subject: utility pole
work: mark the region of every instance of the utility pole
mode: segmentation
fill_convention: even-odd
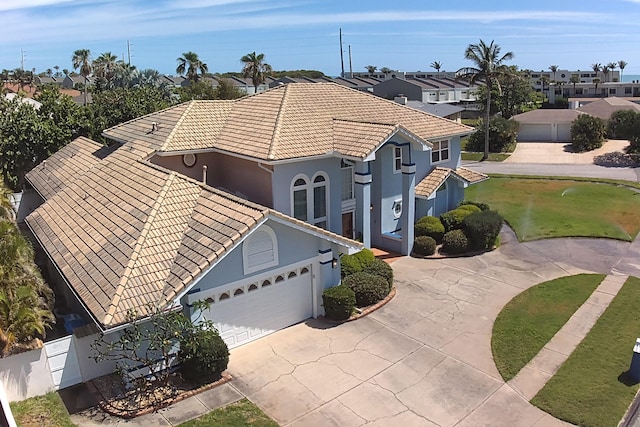
[[[351,49],[351,45],[348,45],[349,53],[349,62],[350,78],[353,78],[352,63]]]
[[[24,61],[25,53],[24,49],[21,49],[21,70],[24,71]]]
[[[131,64],[131,51],[130,47],[131,45],[129,40],[127,40],[127,45],[128,63],[129,67]]]
[[[344,79],[345,74],[344,67],[343,48],[342,35],[342,31],[340,27],[339,36],[340,48],[341,68],[341,77],[343,77]]]

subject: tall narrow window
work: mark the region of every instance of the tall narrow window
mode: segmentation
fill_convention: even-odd
[[[394,168],[393,169],[394,173],[398,173],[401,172],[402,164],[402,151],[401,147],[393,147],[393,159],[394,165],[393,163]]]
[[[300,178],[295,181],[293,188],[293,216],[297,219],[299,219],[303,221],[307,221],[308,217],[307,212],[308,209],[307,204],[307,184],[306,179]]]
[[[322,228],[327,228],[327,184],[326,179],[323,175],[319,175],[314,178],[313,187],[313,224]]]
[[[327,176],[323,173],[318,173],[310,183],[306,176],[302,175],[295,177],[291,187],[291,192],[292,213],[295,218],[312,224],[325,229],[328,227],[328,197],[329,193],[328,189],[329,181]]]
[[[344,160],[341,160],[342,196],[342,201],[354,199],[354,169],[353,164]]]

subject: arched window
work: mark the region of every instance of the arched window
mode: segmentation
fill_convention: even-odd
[[[298,177],[294,182],[292,188],[293,217],[300,220],[304,221],[308,221],[308,182],[306,177]]]
[[[305,221],[322,228],[328,229],[328,211],[329,181],[328,176],[324,173],[320,172],[315,175],[311,181],[304,175],[299,175],[294,178],[291,186],[292,214],[294,218]]]
[[[313,178],[313,219],[312,224],[325,229],[327,228],[327,201],[328,191],[327,187],[328,183],[328,178],[323,174],[319,174]]]
[[[278,265],[278,248],[276,235],[272,228],[266,225],[263,225],[249,236],[243,244],[243,261],[245,274],[255,272],[270,267]]]

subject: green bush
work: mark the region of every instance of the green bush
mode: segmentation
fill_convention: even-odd
[[[192,329],[187,331],[180,336],[180,349],[178,355],[181,365],[181,372],[184,377],[202,382],[220,378],[223,371],[227,368],[229,360],[229,354],[228,347],[211,322],[205,322],[200,323],[198,328]]]
[[[515,148],[519,125],[515,120],[505,118],[498,116],[493,116],[489,122],[489,151],[493,153],[508,152],[512,152]],[[484,119],[479,119],[476,128],[476,132],[470,136],[466,146],[466,151],[479,152],[484,152],[485,142],[485,130]]]
[[[442,238],[444,234],[445,230],[444,226],[441,221],[440,218],[431,216],[425,216],[420,218],[414,227],[415,237],[424,236],[429,236],[433,238],[436,242],[441,242]]]
[[[444,234],[443,241],[442,251],[446,253],[453,254],[458,254],[466,252],[468,249],[468,240],[463,230],[459,229],[455,229],[450,231]]]
[[[435,254],[436,244],[435,239],[429,236],[419,236],[415,238],[413,248],[413,252],[417,255],[426,256]]]
[[[485,211],[490,210],[490,206],[486,203],[473,201],[463,200],[465,201],[461,202],[460,207],[464,206],[471,205],[477,206],[480,210]]]
[[[393,285],[393,270],[389,264],[384,261],[380,259],[374,259],[374,261],[366,265],[362,271],[366,273],[369,273],[377,275],[383,278],[388,284],[388,290],[390,291]]]
[[[468,238],[470,248],[475,250],[492,249],[495,244],[503,223],[503,218],[498,212],[489,210],[474,213],[470,215],[464,220],[463,227],[465,234]]]
[[[324,291],[322,296],[323,300],[323,305],[325,312],[325,316],[330,319],[337,320],[346,320],[351,316],[356,304],[356,299],[354,291],[348,287],[343,285],[340,285],[329,288]]]
[[[446,212],[440,216],[440,220],[444,226],[446,232],[453,230],[462,228],[463,222],[466,217],[475,212],[479,212],[480,208],[474,205],[463,205],[455,209],[447,212]]]
[[[632,140],[640,135],[640,113],[632,110],[620,110],[612,113],[607,123],[607,136],[613,139]]]
[[[370,249],[364,248],[359,252],[352,255],[342,255],[340,259],[341,267],[341,277],[343,278],[355,273],[362,271],[364,267],[375,260],[375,257],[373,253]]]
[[[587,114],[583,114],[573,121],[571,128],[572,147],[575,152],[582,152],[594,150],[601,147],[604,140],[606,132],[605,122],[601,119]]]
[[[358,272],[346,277],[343,281],[343,285],[349,287],[355,293],[356,305],[359,307],[364,307],[374,304],[387,296],[389,292],[388,282],[381,277],[374,274],[363,272]]]

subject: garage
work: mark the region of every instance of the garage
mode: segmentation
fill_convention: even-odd
[[[571,124],[558,124],[557,133],[557,141],[562,142],[570,142],[571,140]]]
[[[517,138],[519,142],[545,142],[553,140],[552,135],[552,126],[549,124],[528,124],[521,124],[519,129]]]
[[[520,124],[517,138],[518,142],[569,142],[571,139],[570,129],[573,122],[581,113],[579,111],[566,109],[536,109],[511,117]]]
[[[278,271],[214,289],[189,295],[188,300],[192,303],[198,300],[207,300],[211,308],[204,313],[204,318],[213,321],[229,348],[237,347],[307,319],[313,316],[313,295],[311,263],[305,263],[277,270]]]

